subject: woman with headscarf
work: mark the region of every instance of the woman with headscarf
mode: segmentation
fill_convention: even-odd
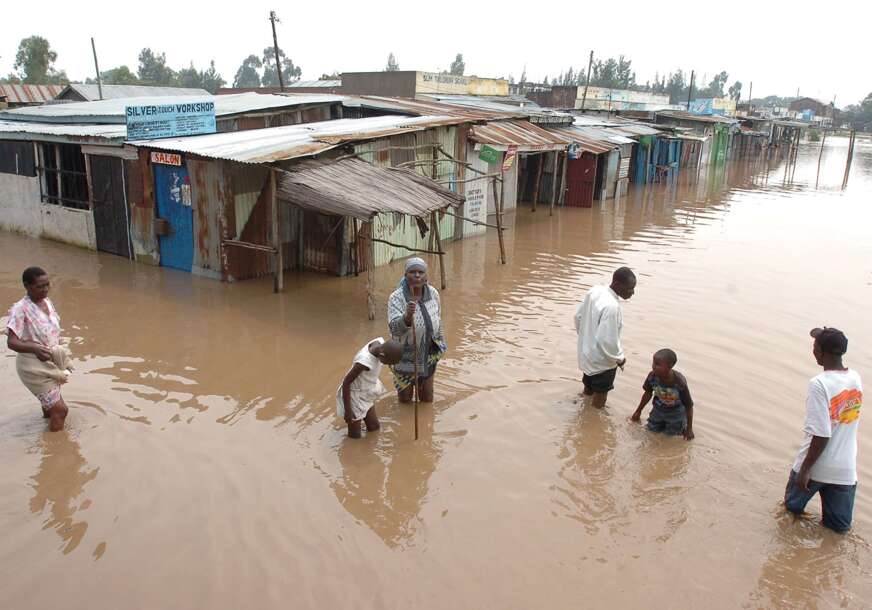
[[[404,275],[397,288],[391,295],[388,302],[388,323],[392,338],[403,345],[402,359],[394,367],[394,380],[400,402],[411,402],[415,372],[415,347],[412,336],[417,340],[417,389],[419,400],[423,402],[432,402],[436,366],[446,349],[441,318],[441,308],[439,292],[427,283],[427,264],[422,258],[414,257],[406,261]]]
[[[20,379],[39,401],[45,418],[49,419],[50,431],[57,431],[63,428],[68,409],[61,396],[61,386],[69,377],[69,353],[66,347],[60,344],[60,317],[48,297],[50,281],[46,272],[38,267],[30,267],[23,272],[22,279],[27,295],[11,307],[5,329],[8,347],[17,353],[16,369]]]

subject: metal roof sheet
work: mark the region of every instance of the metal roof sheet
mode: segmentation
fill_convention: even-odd
[[[285,88],[296,88],[303,87],[307,88],[322,87],[326,88],[337,87],[341,87],[342,83],[341,78],[336,80],[316,80],[296,81],[291,83],[285,84]]]
[[[572,114],[552,109],[535,106],[519,106],[515,104],[496,101],[492,98],[489,99],[475,96],[431,94],[427,94],[426,97],[435,99],[442,103],[494,112],[501,112],[519,115],[536,119],[536,122],[554,122],[567,123],[571,122]]]
[[[154,140],[142,140],[128,142],[133,146],[180,152],[206,157],[254,164],[267,163],[318,154],[346,142],[379,138],[397,134],[419,131],[432,127],[457,124],[459,119],[448,117],[411,117],[383,116],[360,119],[345,119],[244,131]]]
[[[6,97],[9,104],[41,104],[53,99],[65,88],[61,85],[43,85],[21,84],[0,84],[0,97]]]
[[[344,96],[343,105],[347,107],[358,107],[371,108],[393,112],[399,112],[419,116],[434,115],[462,117],[470,121],[496,120],[514,118],[521,118],[526,115],[516,107],[511,107],[507,110],[491,110],[465,107],[444,103],[430,99],[418,99],[397,97],[371,96]]]
[[[553,132],[524,121],[497,121],[482,125],[476,125],[472,127],[470,138],[478,142],[489,145],[498,149],[504,149],[510,146],[516,147],[520,151],[556,150],[563,150],[570,144],[568,140]]]
[[[296,164],[290,170],[278,172],[277,191],[278,199],[321,212],[370,220],[375,213],[396,212],[418,216],[425,216],[431,212],[452,205],[456,206],[464,201],[464,197],[444,188],[434,181],[409,170],[377,167],[359,159],[349,158],[333,162],[308,160]]]
[[[123,85],[103,84],[102,89],[103,100],[136,97],[144,97],[195,96],[210,96],[209,92],[201,88],[192,88],[136,85]],[[100,101],[99,87],[95,84],[70,83],[57,97],[61,97],[70,91],[74,91],[89,101]]]
[[[142,97],[109,99],[92,102],[78,102],[30,107],[8,110],[0,112],[0,119],[39,122],[82,123],[125,123],[125,107],[137,105],[185,103],[190,102],[191,96],[169,96],[167,97]],[[213,96],[206,95],[201,98],[215,101],[216,117],[272,110],[303,105],[341,102],[342,98],[335,95],[319,94],[267,95],[253,93]]]
[[[31,123],[16,121],[6,121],[0,120],[0,139],[29,140],[52,140],[60,138],[68,138],[74,140],[91,139],[91,138],[111,140],[121,143],[126,136],[126,127],[122,125],[66,125],[39,123]]]
[[[658,117],[663,116],[683,120],[713,123],[720,123],[731,124],[738,123],[736,119],[728,117],[716,115],[698,115],[680,110],[663,110],[655,113]]]
[[[577,144],[584,151],[599,154],[607,153],[617,148],[617,144],[588,135],[582,128],[571,127],[555,127],[547,129],[551,132],[564,138],[572,144]]]

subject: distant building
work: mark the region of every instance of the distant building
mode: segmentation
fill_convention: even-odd
[[[43,85],[21,84],[0,84],[0,101],[5,99],[6,105],[3,107],[14,108],[28,106],[41,105],[54,98],[65,88],[61,85]]]
[[[141,97],[196,96],[210,96],[209,92],[200,88],[191,88],[136,85],[103,85],[102,86],[102,100]],[[95,84],[71,83],[62,89],[54,98],[59,101],[70,102],[100,101],[100,88]]]
[[[413,98],[420,94],[444,94],[486,96],[509,96],[509,85],[508,80],[418,71],[381,71],[379,72],[347,72],[342,74],[342,93],[354,95],[371,95]]]
[[[585,93],[585,86],[572,85],[568,86],[554,86],[548,91],[535,91],[528,93],[527,97],[542,106],[565,109],[581,109],[583,104],[585,110],[620,111],[653,111],[674,108],[670,104],[669,96],[650,92],[608,88],[604,87],[589,86]]]
[[[285,85],[285,93],[315,93],[338,94],[342,93],[342,80],[316,80],[298,81],[291,83]],[[282,94],[281,87],[256,87],[238,88],[228,87],[218,89],[215,95],[222,95],[251,92],[263,94]]]
[[[794,118],[800,119],[809,122],[817,123],[825,126],[832,125],[836,118],[837,112],[832,103],[808,97],[802,97],[791,102],[789,106],[790,115]]]

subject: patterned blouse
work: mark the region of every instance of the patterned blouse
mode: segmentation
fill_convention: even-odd
[[[10,308],[6,328],[12,330],[19,339],[38,343],[50,349],[59,345],[61,332],[60,317],[49,298],[44,299],[49,311],[48,315],[27,295]]]

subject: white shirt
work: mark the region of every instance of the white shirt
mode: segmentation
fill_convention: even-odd
[[[355,354],[352,366],[358,362],[369,370],[363,370],[350,385],[350,399],[352,410],[352,420],[357,421],[364,418],[367,412],[385,389],[379,377],[383,366],[382,362],[370,352],[369,347],[372,343],[383,344],[384,340],[381,336],[367,343]],[[342,419],[345,415],[345,408],[342,393],[342,384],[339,385],[336,396],[337,414]]]
[[[854,485],[857,481],[856,461],[858,424],[862,399],[862,383],[859,375],[854,369],[825,371],[810,380],[808,390],[804,431],[806,435],[792,469],[798,473],[809,449],[813,436],[829,438],[828,444],[810,471],[810,478],[816,482],[845,485]]]
[[[574,325],[578,335],[578,367],[586,374],[590,376],[615,368],[620,361],[625,360],[620,338],[622,327],[622,313],[617,294],[608,286],[598,285],[591,288],[577,309],[574,320]]]

